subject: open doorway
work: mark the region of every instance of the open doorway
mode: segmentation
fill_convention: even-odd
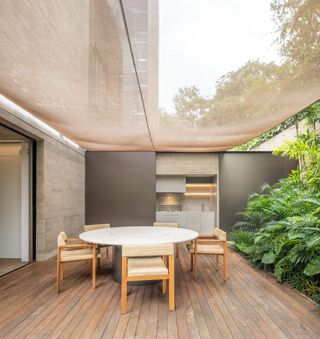
[[[32,140],[12,130],[0,125],[0,276],[10,272],[32,261],[33,257],[32,234],[33,229],[32,224],[32,172],[33,168],[32,163]]]

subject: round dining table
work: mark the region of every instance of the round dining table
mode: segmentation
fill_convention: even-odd
[[[122,245],[152,245],[172,243],[175,244],[190,241],[198,237],[198,233],[192,230],[182,228],[166,227],[144,226],[127,226],[123,227],[116,227],[94,230],[86,232],[80,234],[79,238],[85,242],[102,245],[110,245],[114,246],[113,255],[113,279],[119,282],[121,281],[121,259],[122,255],[121,248]]]

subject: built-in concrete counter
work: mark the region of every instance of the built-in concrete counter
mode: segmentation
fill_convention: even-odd
[[[201,234],[207,234],[212,232],[215,227],[215,212],[211,211],[157,211],[156,214],[156,220],[160,222],[175,222],[179,223],[179,226],[183,228],[190,229],[196,231]]]

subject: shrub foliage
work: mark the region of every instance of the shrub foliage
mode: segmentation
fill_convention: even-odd
[[[249,198],[247,207],[244,211],[239,213],[243,220],[233,226],[232,239],[236,248],[245,255],[255,264],[273,273],[280,282],[286,282],[319,303],[320,299],[320,134],[314,130],[305,134],[299,135],[296,141],[287,143],[273,153],[299,160],[299,168],[295,170],[286,178],[273,185],[264,184],[259,194],[252,194]]]

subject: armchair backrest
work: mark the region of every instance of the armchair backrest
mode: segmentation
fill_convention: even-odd
[[[65,246],[66,244],[67,236],[65,232],[60,232],[58,236],[57,242],[58,246],[58,247]]]
[[[155,222],[154,221],[153,226],[160,227],[170,227],[177,228],[179,227],[179,223],[175,223],[159,222]]]
[[[227,240],[227,233],[224,231],[218,228],[215,228],[213,231],[213,235],[219,239],[220,240]]]
[[[88,231],[101,229],[110,228],[110,224],[109,223],[105,223],[103,224],[93,224],[85,225],[84,227],[84,231],[86,232]]]
[[[161,244],[157,245],[123,245],[122,248],[122,256],[127,257],[137,257],[156,256],[164,256],[173,255],[174,253],[174,245],[172,244]]]

